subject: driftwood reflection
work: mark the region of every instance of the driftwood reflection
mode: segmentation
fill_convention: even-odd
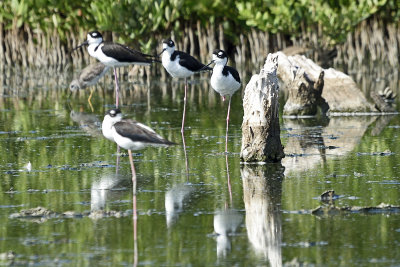
[[[270,266],[282,266],[282,253],[281,249],[282,237],[282,219],[281,210],[282,182],[284,175],[284,167],[280,164],[268,164],[266,165],[243,165],[241,172],[243,183],[243,197],[245,205],[246,217],[246,227],[249,240],[253,247],[256,254],[268,261]]]
[[[287,142],[284,150],[286,157],[282,160],[282,164],[286,167],[285,173],[291,172],[304,171],[313,168],[318,164],[324,163],[328,156],[342,156],[347,154],[352,151],[358,144],[370,125],[377,120],[377,116],[355,116],[351,117],[333,117],[320,120],[310,119],[299,120],[285,119],[284,126],[287,130]]]
[[[380,116],[378,117],[374,126],[371,131],[371,135],[374,136],[379,136],[383,129],[388,125],[391,120],[397,116],[398,115],[386,115],[384,116]]]

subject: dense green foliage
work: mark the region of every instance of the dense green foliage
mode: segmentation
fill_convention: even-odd
[[[159,0],[155,1],[139,0],[127,0],[115,1],[111,0],[91,1],[86,0],[60,1],[40,0],[36,1],[28,0],[3,0],[0,4],[0,22],[8,29],[26,26],[34,30],[39,29],[46,33],[52,33],[55,29],[64,39],[65,33],[79,30],[85,32],[91,29],[114,32],[123,40],[130,40],[136,38],[149,41],[140,45],[151,45],[155,35],[173,30],[178,31],[183,25],[195,27],[198,22],[203,26],[222,23],[224,28],[224,32],[232,43],[237,43],[237,33],[248,31],[253,28],[274,33],[281,32],[291,35],[297,35],[303,32],[317,29],[332,42],[339,42],[362,21],[373,15],[377,15],[386,20],[398,21],[400,14],[400,2],[395,0],[363,0],[353,1],[345,0],[335,1],[313,0],[245,0],[234,1],[210,0]]]

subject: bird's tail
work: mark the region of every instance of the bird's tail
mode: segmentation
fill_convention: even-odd
[[[166,139],[162,140],[164,141],[163,144],[169,146],[175,145],[177,144],[173,142]]]
[[[157,63],[161,63],[161,62],[158,58],[160,57],[157,55],[153,55],[145,54],[141,54],[152,63],[157,62]]]

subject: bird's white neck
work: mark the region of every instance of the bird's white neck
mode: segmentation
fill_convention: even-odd
[[[221,62],[218,62],[214,65],[213,72],[220,72],[222,73],[224,66],[225,68],[225,63]]]
[[[89,55],[96,58],[96,53],[99,48],[100,50],[101,42],[100,44],[98,43],[91,43],[93,44],[89,44],[88,49],[87,47]]]

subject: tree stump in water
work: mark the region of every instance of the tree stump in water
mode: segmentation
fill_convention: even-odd
[[[316,115],[317,106],[321,107],[323,113],[329,112],[329,115],[354,114],[377,112],[373,104],[368,101],[363,93],[351,77],[333,68],[323,69],[311,60],[303,56],[298,55],[292,56],[287,56],[281,52],[277,52],[279,65],[277,75],[280,80],[281,92],[288,93],[289,97],[284,109],[284,115],[298,116],[305,115]]]
[[[307,75],[303,69],[296,72],[295,77],[288,86],[289,97],[284,107],[284,115],[294,115],[298,116],[309,115],[316,115],[318,111],[318,107],[320,107],[323,114],[326,114],[330,107],[322,96],[322,93],[324,85],[324,71],[320,72],[317,82],[312,81]]]
[[[278,58],[277,54],[269,54],[264,65],[259,74],[253,75],[250,81],[246,87],[243,102],[244,114],[242,126],[242,136],[241,159],[245,162],[279,162],[284,156],[283,147],[280,138],[279,111],[279,104],[278,99],[279,88],[277,74],[278,62]]]

